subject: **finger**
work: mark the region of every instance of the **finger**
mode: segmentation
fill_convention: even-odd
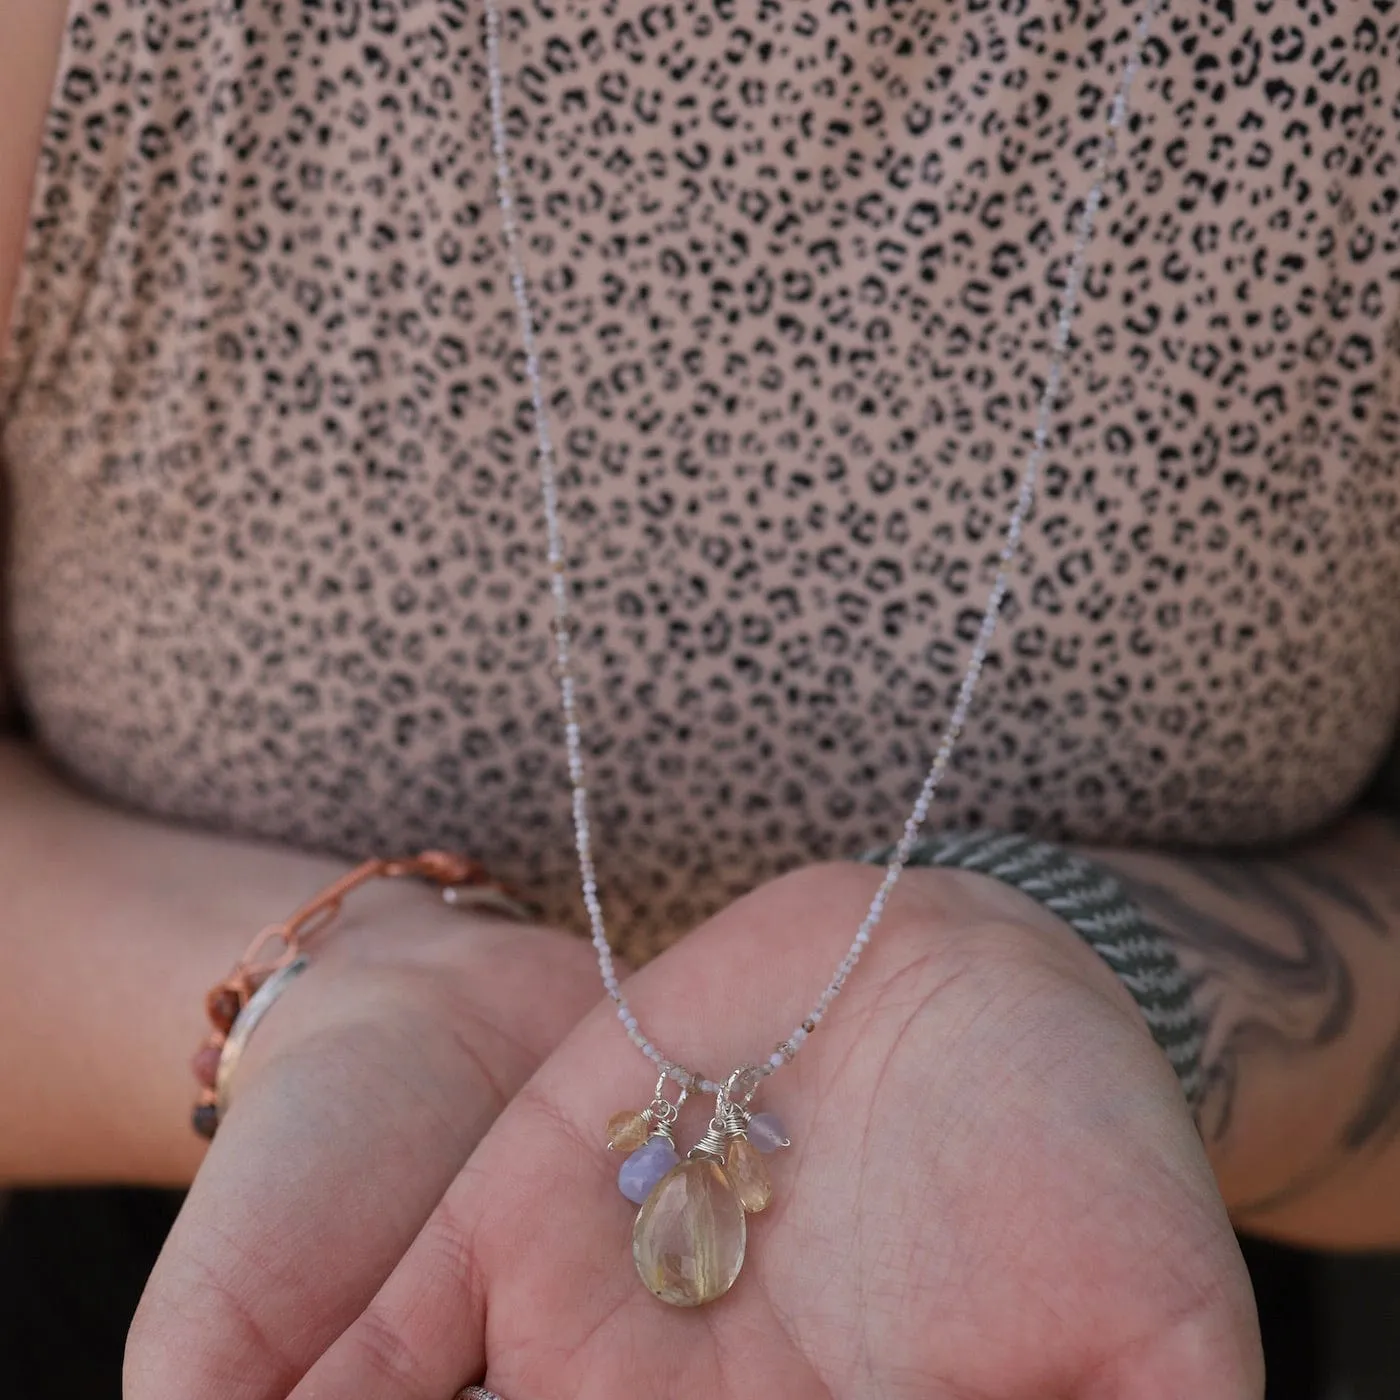
[[[381,1290],[313,1366],[292,1393],[291,1400],[309,1400],[313,1397],[393,1397],[397,1400],[443,1400],[485,1370],[485,1291],[475,1247],[472,1217],[459,1209],[459,1204],[472,1189],[473,1172],[468,1168],[435,1212]]]
[[[303,1044],[245,1088],[221,1128],[149,1281],[127,1343],[125,1393],[132,1400],[185,1400],[191,1393],[213,1400],[280,1400],[321,1351],[365,1305],[429,1214],[498,1105],[485,1088],[450,1106],[412,1092],[404,1038],[384,1029],[362,1026]],[[372,1131],[380,1122],[393,1122],[391,1135]],[[386,1061],[405,1073],[385,1072]]]
[[[336,1400],[441,1400],[486,1370],[487,1280],[491,1316],[522,1322],[535,1355],[565,1351],[611,1309],[634,1300],[637,1292],[630,1262],[630,1219],[634,1211],[615,1190],[616,1165],[595,1141],[581,1142],[577,1125],[559,1115],[551,1098],[532,1082],[513,1102],[463,1170],[382,1289],[293,1392],[292,1400],[335,1395]],[[622,1282],[615,1297],[597,1287],[600,1257],[609,1261],[608,1277]],[[609,1017],[594,1018],[588,1040],[607,1033]],[[547,1335],[526,1320],[549,1318]]]

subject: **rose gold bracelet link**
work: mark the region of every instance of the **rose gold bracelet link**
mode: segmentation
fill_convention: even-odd
[[[506,885],[491,878],[479,862],[458,853],[429,850],[410,857],[368,859],[325,887],[284,921],[266,926],[254,938],[228,976],[207,992],[204,1010],[212,1028],[192,1059],[192,1069],[201,1090],[192,1113],[192,1127],[209,1140],[216,1133],[232,1067],[223,1060],[240,1018],[265,982],[303,958],[306,941],[324,933],[340,914],[347,895],[375,878],[420,878],[439,887],[446,902],[456,907],[484,909],[523,921],[538,912]],[[283,950],[271,959],[264,955],[273,942],[280,942]],[[253,1026],[246,1025],[237,1040],[240,1048]],[[222,1102],[215,1086],[222,1082],[226,1090]]]

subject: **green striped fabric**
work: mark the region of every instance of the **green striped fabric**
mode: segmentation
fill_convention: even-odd
[[[1190,983],[1166,937],[1148,920],[1110,871],[1058,845],[1017,834],[978,830],[945,832],[922,839],[914,846],[908,865],[973,870],[996,879],[1027,894],[1069,924],[1107,963],[1136,1001],[1153,1036],[1175,1070],[1192,1110],[1197,1108],[1205,1085],[1201,1063],[1206,1029],[1193,1002]],[[864,863],[887,865],[895,851],[890,847],[862,854]]]

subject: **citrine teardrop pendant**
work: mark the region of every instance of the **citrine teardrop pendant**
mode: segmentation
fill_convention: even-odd
[[[732,1286],[742,1267],[746,1246],[745,1210],[722,1164],[704,1157],[680,1163],[657,1184],[637,1215],[633,1233],[633,1252],[637,1270],[646,1287],[660,1300],[681,1307],[699,1306],[721,1297]]]
[[[725,1170],[744,1210],[750,1213],[757,1213],[766,1209],[771,1202],[772,1194],[771,1178],[762,1157],[753,1144],[743,1137],[735,1137],[729,1143],[726,1154]]]
[[[644,1112],[623,1110],[612,1115],[607,1122],[606,1129],[609,1150],[630,1153],[644,1144],[652,1133],[652,1124]]]

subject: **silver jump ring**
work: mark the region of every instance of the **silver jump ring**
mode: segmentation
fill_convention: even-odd
[[[689,1088],[682,1085],[674,1103],[666,1098],[665,1093],[668,1077],[664,1072],[657,1080],[653,1100],[646,1111],[653,1121],[664,1128],[675,1124],[681,1110],[689,1096]]]

